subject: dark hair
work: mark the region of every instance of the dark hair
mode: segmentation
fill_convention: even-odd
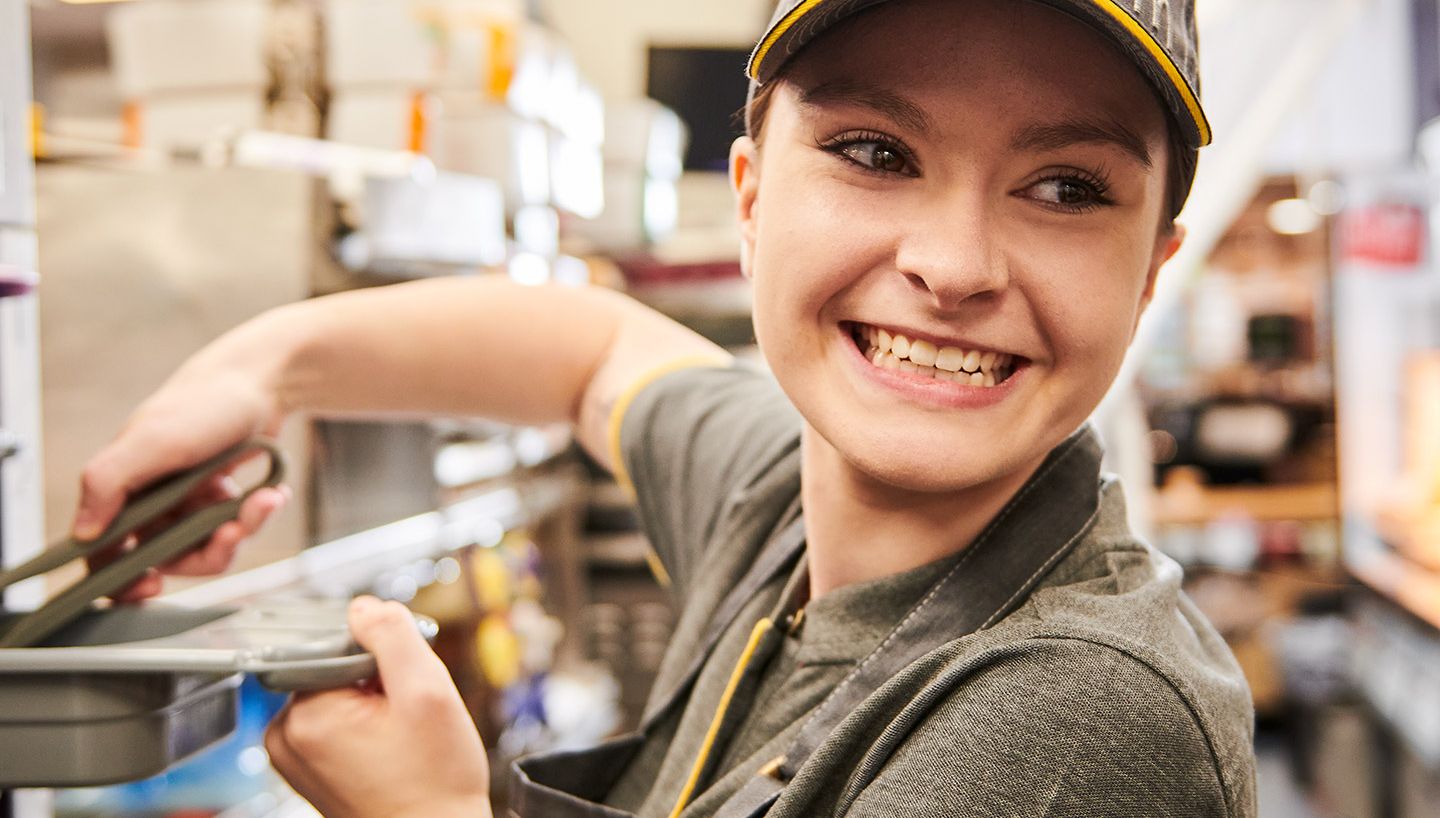
[[[1166,226],[1171,226],[1185,204],[1194,178],[1199,151],[1187,145],[1171,115],[1167,113],[1168,157],[1166,188],[1167,216]],[[779,84],[778,78],[756,88],[746,108],[740,113],[748,136],[759,142],[774,97],[775,89]]]

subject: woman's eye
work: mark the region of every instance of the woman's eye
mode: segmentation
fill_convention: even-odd
[[[906,175],[915,175],[907,158],[897,149],[883,143],[871,141],[856,141],[839,146],[838,152],[848,159],[868,169],[883,173],[894,173]]]
[[[1040,181],[1029,188],[1031,197],[1043,202],[1072,210],[1086,210],[1111,203],[1100,186],[1082,179],[1070,177],[1058,177]]]

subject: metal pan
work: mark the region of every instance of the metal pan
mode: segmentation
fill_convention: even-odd
[[[374,658],[358,649],[348,631],[344,601],[295,601],[238,609],[115,608],[88,612],[35,647],[0,650],[0,788],[94,786],[138,779],[154,774],[228,736],[235,727],[237,690],[243,673],[253,673],[264,686],[283,691],[335,688],[374,676]],[[434,620],[416,616],[417,626],[428,640],[438,631]],[[20,614],[0,614],[0,632]]]

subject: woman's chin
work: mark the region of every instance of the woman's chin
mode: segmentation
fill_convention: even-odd
[[[993,482],[1007,473],[1006,465],[987,458],[956,454],[954,450],[923,446],[864,446],[842,451],[845,461],[866,478],[894,490],[920,494],[940,494],[966,492]]]

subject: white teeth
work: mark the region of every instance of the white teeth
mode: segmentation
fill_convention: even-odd
[[[895,335],[892,342],[891,351],[897,358],[908,358],[911,347],[910,341],[904,335]]]
[[[919,365],[926,367],[933,367],[937,361],[938,349],[934,344],[923,340],[917,340],[911,344],[909,352],[909,359]]]
[[[947,346],[939,350],[934,365],[940,369],[949,372],[955,372],[959,371],[965,360],[965,352],[956,348]]]
[[[1013,374],[1014,355],[995,352],[967,351],[954,347],[937,345],[927,340],[912,340],[881,328],[868,325],[862,325],[859,334],[863,348],[868,350],[865,356],[872,364],[880,368],[902,371],[909,374],[972,386],[992,387]]]

